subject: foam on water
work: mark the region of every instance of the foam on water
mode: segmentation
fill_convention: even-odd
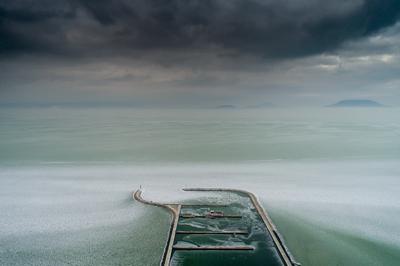
[[[95,264],[106,265],[119,260],[126,263],[130,260],[134,265],[156,265],[159,258],[153,254],[161,254],[169,223],[168,215],[161,210],[132,202],[130,192],[142,185],[145,189],[145,197],[163,202],[176,202],[197,198],[199,194],[179,191],[183,187],[230,187],[246,189],[257,193],[274,218],[278,217],[277,224],[299,261],[307,261],[307,257],[316,254],[301,254],[291,236],[306,232],[314,234],[313,224],[325,232],[339,232],[323,240],[328,243],[340,234],[358,236],[363,239],[387,245],[400,250],[400,236],[397,227],[400,222],[400,180],[388,172],[397,173],[397,162],[380,162],[359,161],[355,162],[302,162],[269,162],[239,165],[235,164],[176,165],[152,166],[89,166],[3,167],[0,173],[2,191],[0,205],[0,242],[3,250],[2,263],[9,265],[22,265],[27,261],[39,261],[44,265],[50,265],[60,260],[66,263],[84,264],[96,257]],[[296,219],[301,223],[288,225],[291,219]],[[379,182],[374,179],[375,175],[380,175]],[[144,264],[134,264],[136,260]],[[357,178],[353,175],[358,171]]]
[[[0,110],[0,265],[158,265],[169,227],[169,216],[164,211],[134,202],[130,193],[141,186],[145,188],[145,197],[156,201],[173,202],[196,200],[199,194],[180,191],[181,187],[224,187],[246,189],[258,195],[286,240],[291,251],[303,265],[398,265],[400,250],[400,162],[400,127],[397,109],[369,110],[271,111],[258,113],[216,111],[191,113],[179,111],[165,112],[124,110],[40,110]]]

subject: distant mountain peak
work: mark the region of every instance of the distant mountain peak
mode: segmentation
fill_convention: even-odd
[[[339,101],[337,103],[327,106],[329,107],[383,107],[384,105],[378,102],[372,100],[360,99],[347,99]]]

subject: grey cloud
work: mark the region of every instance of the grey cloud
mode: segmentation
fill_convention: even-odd
[[[400,37],[400,0],[342,0],[334,1],[312,0],[197,0],[96,0],[0,0],[0,103],[27,102],[120,102],[148,106],[213,106],[226,103],[244,106],[266,101],[291,105],[303,104],[318,105],[331,103],[341,98],[354,98],[375,95],[377,100],[394,105],[399,103]]]
[[[143,55],[150,54],[155,50],[167,52],[177,51],[190,54],[194,50],[230,51],[234,55],[252,55],[276,59],[306,56],[334,50],[344,42],[368,36],[388,26],[392,25],[399,19],[400,9],[400,1],[396,0],[333,1],[329,2],[321,0],[305,1],[240,0],[114,0],[62,0],[12,1],[0,0],[0,53],[4,55],[27,53],[80,55],[92,56],[100,53],[125,56],[138,51]]]

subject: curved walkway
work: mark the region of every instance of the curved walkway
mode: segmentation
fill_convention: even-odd
[[[297,266],[301,264],[296,262],[289,252],[271,219],[260,203],[256,195],[250,192],[243,190],[235,189],[213,188],[185,188],[184,191],[217,192],[223,192],[242,193],[249,197],[263,221],[270,235],[285,266]],[[163,257],[160,265],[165,266],[169,266],[170,261],[172,256],[177,227],[179,219],[180,210],[182,206],[181,204],[174,204],[162,203],[146,200],[142,197],[142,190],[140,189],[133,193],[133,198],[141,203],[164,208],[172,214],[172,221],[168,238],[164,251]]]
[[[177,226],[178,225],[180,209],[181,209],[181,205],[179,204],[168,204],[158,203],[153,201],[145,200],[142,196],[142,190],[140,189],[133,193],[133,198],[138,201],[144,204],[160,207],[167,209],[172,215],[172,221],[168,238],[164,251],[163,257],[160,263],[161,266],[169,266],[169,262],[170,262],[173,250],[173,246],[175,238]]]

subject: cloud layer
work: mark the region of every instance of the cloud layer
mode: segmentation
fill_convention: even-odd
[[[146,55],[155,51],[170,52],[216,51],[227,56],[254,55],[266,58],[287,58],[307,56],[334,50],[346,41],[365,37],[381,29],[394,24],[399,19],[400,9],[400,0],[340,0],[336,1],[314,0],[291,1],[257,0],[83,0],[16,0],[12,1],[0,0],[0,54],[7,55],[38,53],[74,56],[106,54],[104,55]]]
[[[371,98],[393,105],[400,105],[400,5],[400,0],[340,0],[334,1],[316,0],[54,0],[0,0],[0,103],[42,102],[127,103],[139,106],[167,106],[210,107],[222,104],[255,105],[265,102],[274,102],[278,105],[325,105],[344,98]]]

